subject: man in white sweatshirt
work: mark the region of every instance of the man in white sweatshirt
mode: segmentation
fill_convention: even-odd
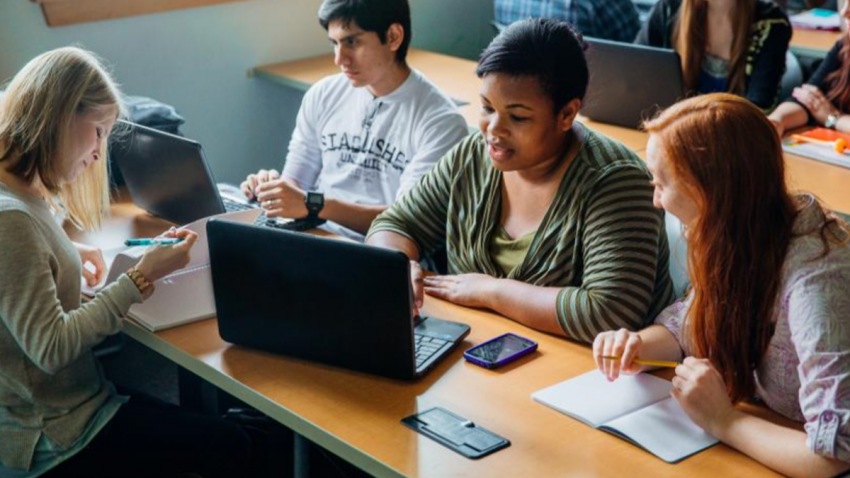
[[[411,35],[409,0],[325,0],[319,10],[319,20],[334,47],[334,61],[342,72],[323,79],[310,88],[302,101],[283,171],[261,170],[249,176],[240,186],[247,197],[259,201],[270,217],[302,218],[310,215],[330,221],[326,227],[333,232],[361,240],[374,218],[415,184],[441,156],[467,134],[467,126],[453,102],[420,73],[407,65],[406,57]]]

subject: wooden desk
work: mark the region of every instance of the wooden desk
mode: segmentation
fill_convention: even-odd
[[[494,314],[460,307],[428,296],[423,310],[428,314],[469,323],[473,330],[463,345],[421,381],[409,382],[391,380],[233,346],[220,339],[214,318],[155,333],[129,323],[124,329],[130,336],[216,386],[228,392],[300,434],[372,474],[379,476],[559,476],[614,477],[622,476],[693,477],[735,476],[768,477],[778,475],[747,457],[721,444],[672,466],[619,438],[592,428],[531,400],[530,393],[594,368],[589,348],[529,329]],[[469,460],[402,426],[399,419],[436,405],[443,406],[513,441],[511,447],[479,460]],[[539,352],[493,372],[464,362],[461,350],[509,330],[539,341]],[[127,204],[113,206],[113,216],[98,243],[107,247],[120,243],[127,234],[154,233],[165,224]]]
[[[825,57],[827,53],[842,34],[842,32],[838,31],[811,30],[794,28],[790,44],[790,48],[798,55],[819,58]]]
[[[785,152],[784,154],[786,161],[786,170],[789,186],[792,190],[800,190],[813,193],[833,210],[846,214],[850,213],[850,169],[837,166]]]

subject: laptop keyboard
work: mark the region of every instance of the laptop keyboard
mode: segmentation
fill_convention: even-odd
[[[270,218],[263,213],[260,213],[254,223],[254,225],[294,231],[304,231],[314,228],[316,225],[306,221]],[[227,212],[235,212],[260,208],[256,203],[246,203],[232,200],[228,198],[222,197],[222,201]]]
[[[257,204],[251,203],[246,203],[232,200],[228,198],[222,197],[222,201],[227,212],[234,212],[255,209],[259,207]]]
[[[415,333],[415,349],[416,365],[417,369],[446,346],[450,342],[434,337]]]

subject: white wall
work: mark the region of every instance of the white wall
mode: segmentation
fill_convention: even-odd
[[[234,182],[260,167],[279,167],[282,163],[302,93],[261,80],[246,78],[246,71],[255,65],[311,56],[330,51],[325,32],[318,24],[315,15],[322,0],[252,0],[192,9],[52,28],[47,27],[37,4],[22,0],[0,0],[0,83],[4,83],[31,58],[44,51],[67,44],[78,44],[97,53],[112,65],[114,74],[126,93],[152,97],[174,106],[188,120],[181,130],[187,136],[202,143],[217,180]],[[474,58],[492,36],[488,23],[492,17],[492,0],[412,0],[415,46]]]

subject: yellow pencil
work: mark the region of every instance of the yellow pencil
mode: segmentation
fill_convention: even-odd
[[[635,359],[634,363],[638,365],[648,366],[655,367],[665,367],[674,368],[680,364],[678,362],[670,361],[659,360],[643,359]],[[616,356],[603,356],[602,359],[615,360],[620,360],[622,357],[614,355]]]

